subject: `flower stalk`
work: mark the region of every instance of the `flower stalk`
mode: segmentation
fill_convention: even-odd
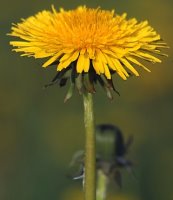
[[[96,200],[106,200],[107,184],[108,180],[107,177],[102,170],[98,170],[97,177],[97,185],[96,196]]]
[[[92,94],[88,93],[85,93],[83,96],[84,108],[84,120],[86,136],[85,143],[85,169],[84,186],[85,200],[96,200],[96,146],[95,127],[94,122],[93,103]]]

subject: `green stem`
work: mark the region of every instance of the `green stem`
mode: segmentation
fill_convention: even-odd
[[[86,133],[85,150],[85,177],[84,184],[85,200],[96,200],[96,152],[95,148],[96,144],[95,133],[94,116],[93,111],[93,105],[92,94],[88,93],[86,93],[83,95],[84,107],[84,120]]]
[[[97,179],[97,191],[96,195],[97,193],[96,197],[98,197],[95,199],[100,200],[106,200],[106,196],[107,184],[107,178],[105,174],[104,174],[102,170],[98,170]]]

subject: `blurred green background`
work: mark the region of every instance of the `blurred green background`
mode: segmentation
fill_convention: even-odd
[[[66,89],[61,89],[56,86],[43,90],[42,87],[51,80],[55,73],[55,68],[49,68],[45,69],[41,68],[42,61],[29,58],[21,58],[18,53],[11,52],[11,48],[9,45],[10,38],[5,34],[10,32],[11,23],[20,21],[20,18],[25,18],[38,12],[44,9],[50,9],[51,4],[55,4],[56,8],[61,7],[70,9],[82,4],[93,7],[101,6],[104,9],[115,9],[117,13],[127,12],[129,17],[135,17],[139,20],[147,19],[150,23],[161,35],[164,40],[168,43],[170,47],[173,45],[172,35],[173,29],[173,1],[169,0],[146,0],[141,1],[137,0],[122,1],[110,0],[90,0],[86,1],[82,0],[71,0],[55,1],[43,0],[45,1],[31,0],[27,1],[19,0],[12,1],[8,0],[1,0],[0,15],[0,23],[1,27],[0,38],[0,53],[1,57],[0,78],[0,200],[75,200],[82,199],[82,188],[80,182],[74,182],[67,178],[68,166],[73,153],[77,150],[83,149],[84,143],[83,108],[81,96],[76,93],[70,101],[64,104],[63,101]],[[146,65],[151,69],[152,73],[141,70],[140,77],[129,78],[128,82],[116,77],[116,87],[121,94],[120,97],[115,94],[115,98],[113,102],[109,101],[102,90],[98,87],[97,92],[94,96],[95,106],[96,123],[112,123],[118,125],[123,132],[126,138],[130,135],[134,135],[134,141],[129,156],[135,163],[135,172],[137,177],[137,181],[133,179],[125,170],[123,176],[123,187],[121,190],[113,184],[109,192],[109,199],[124,200],[173,200],[173,122],[172,118],[173,114],[173,80],[173,59],[172,57],[173,49],[171,48],[165,52],[169,54],[169,58],[163,58],[163,63],[154,65],[150,64]]]

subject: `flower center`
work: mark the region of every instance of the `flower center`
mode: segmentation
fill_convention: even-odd
[[[59,31],[58,38],[64,44],[62,45],[67,44],[69,48],[69,44],[72,48],[78,49],[89,48],[102,48],[106,46],[104,45],[109,45],[110,39],[114,35],[112,29],[114,22],[113,12],[107,11],[102,11],[98,9],[87,9],[84,7],[81,8],[83,9],[79,8],[75,11],[63,12],[59,14],[61,20],[60,25],[60,27],[57,27],[58,33]]]

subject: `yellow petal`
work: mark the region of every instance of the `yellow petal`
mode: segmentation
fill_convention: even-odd
[[[113,47],[109,47],[111,51],[112,51],[117,55],[122,56],[126,54],[127,52],[127,50],[125,48],[112,46]]]
[[[142,52],[138,51],[137,51],[131,55],[134,55],[143,59],[145,59],[155,63],[156,62],[161,63],[161,60],[147,53]]]
[[[41,50],[37,52],[36,52],[34,56],[35,58],[39,58],[50,57],[52,56],[52,53],[48,53],[42,50]]]
[[[117,56],[114,52],[110,51],[112,50],[102,49],[102,52],[105,54],[110,55],[114,58],[117,58]]]
[[[72,62],[76,60],[78,57],[79,53],[77,50],[76,52],[70,53],[65,54],[60,60],[60,62],[65,62],[63,61],[70,60]]]
[[[78,59],[76,68],[78,73],[81,73],[83,71],[88,72],[90,63],[90,60],[87,54],[80,54],[80,55]]]
[[[73,53],[69,59],[71,60],[71,62],[75,61],[75,59],[76,61],[79,55],[79,52],[77,51]]]
[[[113,62],[112,61],[111,57],[105,54],[106,59],[109,66],[109,67],[115,71],[117,71],[117,69]]]
[[[122,58],[120,59],[121,61],[124,65],[125,66],[137,76],[139,76],[139,74],[134,68],[126,59]]]
[[[19,47],[24,46],[26,47],[27,46],[32,46],[32,43],[28,42],[16,41],[12,41],[11,40],[10,45],[17,46],[21,46]]]
[[[31,46],[29,47],[24,47],[15,49],[16,52],[23,52],[21,51],[26,52],[30,52],[28,53],[32,52],[34,55],[34,52],[36,52],[40,50],[41,49],[37,47],[33,47]]]
[[[87,51],[89,55],[90,60],[91,59],[95,59],[95,50],[90,47],[86,49],[88,50]]]
[[[58,71],[61,71],[62,69],[67,67],[74,61],[78,58],[79,53],[77,50],[76,52],[69,54],[65,54],[60,60],[60,62],[57,67]]]
[[[107,79],[111,79],[111,75],[108,67],[107,64],[104,63],[104,68],[105,74],[107,78]]]
[[[116,67],[117,69],[117,71],[121,72],[127,77],[129,77],[129,75],[122,65],[118,59],[112,59],[112,61]]]
[[[104,63],[100,60],[98,56],[97,57],[97,58],[93,60],[93,62],[95,66],[95,68],[97,68],[98,69],[100,73],[104,73]]]
[[[110,57],[106,55],[106,56],[108,63],[109,67],[111,68],[118,73],[123,80],[125,80],[128,78],[125,78],[129,76],[125,69],[123,68],[120,62],[116,59]]]
[[[68,53],[64,54],[64,55],[60,60],[60,62],[64,62],[65,60],[69,60],[69,59],[72,55],[72,53]]]
[[[90,60],[88,56],[83,56],[85,57],[84,62],[84,72],[88,72],[89,70],[90,64]]]
[[[85,48],[81,50],[80,53],[81,54],[85,54],[86,50]]]
[[[103,63],[107,63],[106,57],[105,56],[103,52],[102,54],[102,51],[98,49],[97,52],[97,57],[99,57],[99,60],[103,62]]]
[[[59,52],[52,57],[46,62],[42,65],[42,67],[46,67],[53,63],[55,61],[61,56],[63,52],[61,51]]]
[[[140,66],[146,70],[146,71],[151,72],[151,71],[138,61],[134,58],[130,56],[126,56],[126,60],[127,59],[132,62],[139,66]]]
[[[67,61],[61,62],[59,63],[57,67],[57,70],[60,71],[63,69],[67,68],[71,63],[71,61],[69,60],[65,60]]]
[[[127,80],[127,77],[121,72],[123,71],[117,71],[117,72],[119,75],[123,80]]]
[[[96,73],[100,75],[99,63],[94,59],[93,61],[92,59],[93,68],[95,69]]]

